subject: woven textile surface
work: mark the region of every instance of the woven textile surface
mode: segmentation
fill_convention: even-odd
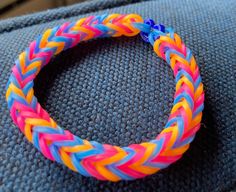
[[[236,177],[236,47],[235,35],[236,27],[236,2],[232,0],[225,1],[215,0],[210,1],[200,0],[177,1],[171,0],[143,1],[133,0],[97,0],[58,9],[12,19],[0,21],[0,145],[0,191],[151,191],[230,191],[235,189]],[[191,50],[195,56],[200,68],[205,90],[205,106],[201,128],[192,144],[181,160],[167,168],[151,176],[133,181],[123,181],[116,183],[98,181],[93,178],[86,178],[70,170],[64,166],[47,159],[28,142],[18,128],[14,126],[9,114],[5,100],[5,88],[15,59],[28,45],[34,39],[46,29],[63,23],[67,21],[75,21],[81,17],[104,13],[137,13],[146,18],[151,18],[168,26],[172,26]],[[163,61],[156,56],[151,46],[142,41],[140,36],[130,38],[126,37],[99,39],[80,44],[74,48],[67,50],[53,59],[48,66],[41,71],[35,82],[35,94],[42,105],[57,122],[61,126],[84,139],[94,140],[99,142],[123,146],[153,139],[163,128],[166,122],[172,106],[175,82],[170,67]]]

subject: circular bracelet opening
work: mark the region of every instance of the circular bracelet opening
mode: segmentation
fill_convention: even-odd
[[[163,130],[172,106],[175,85],[172,72],[165,62],[156,57],[156,55],[151,49],[147,49],[147,45],[140,41],[140,37],[122,37],[115,39],[110,38],[104,39],[100,39],[90,42],[86,42],[64,52],[50,62],[39,74],[36,79],[34,87],[35,95],[42,106],[59,125],[84,139],[97,141],[101,143],[106,143],[114,145],[125,146],[134,143],[146,142],[153,138]],[[138,48],[140,53],[136,53]],[[123,47],[122,51],[119,47]]]

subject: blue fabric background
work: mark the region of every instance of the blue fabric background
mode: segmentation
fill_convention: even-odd
[[[146,191],[229,191],[234,189],[236,178],[236,142],[235,138],[236,116],[236,42],[235,38],[236,24],[236,2],[232,0],[225,1],[215,0],[210,1],[202,0],[175,1],[171,0],[143,1],[120,0],[116,1],[110,0],[100,1],[96,0],[90,2],[12,19],[0,21],[0,120],[0,191]],[[116,183],[102,182],[92,178],[86,178],[71,171],[62,165],[47,160],[28,142],[13,124],[8,111],[5,100],[5,86],[16,56],[26,48],[28,44],[47,28],[61,24],[66,21],[74,21],[82,17],[93,14],[108,13],[139,13],[145,18],[151,18],[175,29],[195,55],[200,67],[206,94],[204,116],[201,128],[190,148],[181,160],[164,170],[146,178],[129,182],[124,181]],[[101,39],[81,44],[74,48],[64,52],[54,59],[39,75],[35,83],[35,93],[43,106],[60,125],[85,139],[124,146],[132,143],[146,141],[155,137],[162,129],[167,119],[173,102],[174,82],[171,69],[153,53],[151,46],[145,43],[138,37],[125,38]]]

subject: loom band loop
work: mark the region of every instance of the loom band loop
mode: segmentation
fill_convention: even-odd
[[[110,30],[114,31],[116,33],[112,33],[112,37],[118,37],[123,35],[128,36],[132,36],[136,34],[132,31],[128,29],[130,28],[127,29],[127,27],[123,25],[124,26],[120,25],[121,26],[111,23],[107,23],[106,25],[109,29]]]
[[[92,22],[88,25],[98,24],[102,24],[105,19],[106,17],[107,19],[108,14],[102,14],[104,15],[94,16],[94,18],[90,21]]]
[[[129,167],[125,166],[120,166],[119,169],[126,174],[133,178],[140,178],[145,177],[145,174],[138,171],[128,166]]]
[[[82,141],[85,143],[83,145],[79,145],[75,144],[74,146],[62,146],[61,149],[66,152],[73,153],[84,152],[82,151],[92,150],[93,148],[93,146],[86,140]],[[100,153],[96,152],[97,155]]]
[[[197,75],[194,77],[193,75],[194,85],[195,90],[198,88],[202,81],[202,80],[201,76]]]
[[[127,20],[125,22],[125,19],[127,15],[125,13],[124,15],[120,15],[109,22],[114,23],[123,23],[127,22]],[[133,19],[133,18],[132,17],[132,19]],[[129,19],[128,21],[129,22]]]
[[[191,75],[189,75],[191,74],[187,72],[182,69],[180,69],[177,73],[175,77],[175,81],[177,84],[179,80],[180,82],[180,79],[185,78],[187,78],[189,82],[191,82],[194,87],[194,91],[195,89],[194,81]],[[191,94],[192,98],[194,98],[193,95],[194,94]],[[192,91],[191,93],[193,93]],[[189,92],[188,93],[189,95]]]
[[[199,71],[195,58],[192,56],[190,60],[190,68],[193,73],[194,78],[197,76],[199,76]]]
[[[116,31],[114,30],[113,30],[105,25],[101,24],[97,24],[93,27],[95,27],[99,30],[102,31],[101,35],[97,38],[109,37],[113,37],[111,36],[115,35]]]
[[[32,143],[33,143],[33,138],[32,131],[33,133],[32,129],[35,127],[30,125],[31,124],[26,124],[25,126],[24,133],[27,139]]]
[[[94,147],[89,150],[83,150],[75,152],[71,152],[71,154],[76,154],[76,157],[79,161],[84,159],[89,158],[93,156],[101,154],[103,151],[98,149],[93,146]]]
[[[182,94],[177,95],[174,100],[174,105],[183,100],[184,98],[186,100],[189,105],[189,106],[192,112],[194,107],[194,103],[193,99],[189,94],[185,93],[180,93]]]
[[[82,27],[84,31],[82,31],[86,34],[88,33],[89,35],[90,36],[85,38],[87,39],[83,38],[82,37],[83,41],[84,41],[94,38],[98,37],[104,34],[104,32],[99,30],[100,29],[97,29],[96,25],[90,25],[92,26],[88,25],[82,25],[84,26],[80,26]]]
[[[160,38],[153,43],[154,50],[158,56],[165,60],[166,60],[165,55],[165,51],[169,49],[169,47],[171,47],[178,50],[176,46],[175,42],[167,33],[166,37],[165,35],[162,36],[161,34]],[[161,48],[162,43],[163,44],[167,46],[164,46],[168,48],[163,48],[165,47]]]
[[[196,110],[203,104],[204,98],[204,94],[202,94],[196,99],[195,104],[193,111],[195,113]]]
[[[154,21],[151,19],[147,19],[143,21],[145,22],[143,23],[133,23],[134,26],[140,30],[141,30],[140,34],[142,38],[145,42],[149,42],[149,43],[153,44],[154,41],[159,38],[159,37],[158,33],[161,32],[161,33],[165,33],[165,29],[164,25],[160,24],[158,24],[156,25]]]
[[[182,142],[179,146],[178,144],[180,143],[176,143],[173,145],[173,149],[168,151],[163,152],[162,156],[163,155],[173,157],[178,156],[182,156],[183,153],[187,151],[190,145],[187,143],[181,146]]]
[[[152,29],[155,24],[154,20],[149,18],[147,19],[146,20],[145,18],[144,23],[148,25],[149,25]]]
[[[87,177],[91,176],[88,171],[84,168],[84,166],[81,161],[81,159],[77,158],[77,154],[73,154],[71,155],[72,159],[72,162],[74,166],[78,171],[79,173],[86,177]]]
[[[145,42],[150,43],[153,45],[156,40],[160,38],[159,37],[162,35],[165,35],[165,32],[161,31],[158,29],[150,28],[150,31],[148,32],[140,32],[140,34],[142,38]],[[140,28],[143,30],[148,31],[148,29],[146,29]]]
[[[125,178],[124,179],[129,181],[132,180],[133,180],[133,178],[127,174],[126,174],[120,170],[113,167],[114,166],[108,165],[107,168],[110,169],[110,170],[121,178]]]
[[[95,33],[91,31],[84,26],[75,26],[73,27],[72,27],[70,31],[74,32],[75,31],[80,31],[77,34],[76,42],[73,44],[76,45],[80,42],[85,41],[86,41],[93,38],[93,36],[91,36]]]
[[[166,35],[164,36],[167,36],[171,38],[172,39],[174,39],[174,33],[175,35],[174,29],[170,27],[166,27],[165,30]]]
[[[97,16],[93,16],[93,18],[91,18],[89,22],[85,23],[88,25],[92,25],[101,24],[103,21],[107,16],[107,14],[102,14],[104,15]]]
[[[99,20],[99,24],[102,24],[109,15],[110,14],[104,14],[99,17],[98,15],[99,19],[97,20]]]
[[[203,84],[201,83],[197,89],[195,91],[194,98],[195,100],[200,97],[203,93]]]
[[[59,27],[55,34],[57,36],[59,36],[63,34],[64,33],[65,35],[68,31],[68,27],[70,24],[70,22],[66,22],[60,26]]]
[[[181,53],[185,54],[186,52],[186,47],[185,47],[183,43],[182,45],[182,41],[180,37],[177,33],[174,33],[174,38],[173,39],[175,43],[175,45],[179,48]]]
[[[117,32],[113,37],[117,37],[122,35],[129,36],[133,36],[137,35],[140,31],[140,30],[132,26],[132,22],[127,19],[131,19],[130,18],[126,18],[125,21],[127,22],[118,23],[112,22],[114,23],[107,23],[106,25],[110,28],[116,31],[117,31]],[[139,18],[134,20],[140,22]],[[120,32],[118,33],[118,30]]]
[[[62,150],[60,150],[60,153],[62,161],[68,168],[76,172],[77,171],[75,167],[71,161],[69,154],[65,152]]]
[[[145,166],[147,165],[141,165],[137,166],[131,165],[128,167],[119,167],[119,169],[123,171],[128,175],[132,177],[139,178],[145,177],[143,176],[145,175],[149,175],[154,173],[158,171],[159,169],[160,168],[153,167],[149,165]],[[124,171],[124,169],[126,170],[128,171]]]
[[[194,99],[197,100],[198,100],[198,97],[199,99],[202,95],[203,92],[204,94],[203,90],[203,86],[202,82],[198,84],[200,85],[196,88],[195,87]]]
[[[191,80],[192,79],[187,79],[189,78],[183,75],[178,81],[176,84],[176,90],[180,89],[180,87],[186,85],[187,86],[186,89],[189,89],[191,92],[192,93],[196,92],[195,91],[194,85],[193,84]]]
[[[159,46],[161,56],[168,62],[169,65],[169,62],[171,55],[177,55],[183,58],[184,60],[185,58],[185,63],[188,63],[188,61],[186,61],[186,49],[184,48],[180,49],[176,44],[171,44],[165,41],[163,42],[159,45],[160,47]],[[183,44],[180,46],[185,47],[185,45]]]
[[[130,24],[132,29],[132,23],[136,22],[141,23],[143,23],[143,19],[140,15],[134,14],[128,14],[127,16],[126,14],[123,20],[125,24],[126,22]]]
[[[106,168],[107,167],[101,166],[97,166],[96,168],[101,175],[106,179],[103,180],[109,180],[115,182],[119,181],[120,180],[119,176],[116,175]]]
[[[128,36],[134,36],[138,34],[139,32],[139,30],[131,25],[133,24],[131,23],[136,22],[142,22],[143,20],[139,15],[133,14],[125,15],[113,14],[109,16],[103,21],[103,24],[105,24],[112,29],[113,29],[118,32],[114,35],[111,36],[116,37],[123,35]],[[120,22],[122,19],[122,23]]]
[[[188,130],[188,128],[192,120],[192,112],[187,102],[185,101],[187,100],[184,100],[180,101],[180,102],[176,104],[177,111],[175,111],[177,114],[177,116],[181,116],[181,119],[182,117],[184,124],[183,122],[184,128],[182,129],[187,130]],[[172,115],[175,112],[171,112]],[[183,106],[180,106],[181,105]],[[177,141],[178,143],[178,140]]]
[[[102,22],[103,24],[107,24],[108,22],[112,22],[114,19],[114,21],[122,17],[124,15],[118,14],[114,13],[116,14],[110,14],[106,16]]]
[[[96,168],[92,163],[93,162],[86,160],[88,159],[86,159],[82,161],[82,163],[86,170],[90,175],[91,176],[92,176],[98,179],[98,180],[102,180],[103,181],[107,180]]]
[[[36,46],[34,52],[36,53],[40,52],[42,48],[44,48],[47,43],[48,42],[52,39],[50,38],[53,38],[59,27],[58,25],[57,27],[55,27],[51,29],[47,29],[43,34],[39,35],[36,39]]]
[[[165,26],[162,24],[154,24],[156,25],[152,26],[153,30],[163,32],[161,33],[166,33]]]
[[[103,159],[105,158],[103,157],[107,155],[101,155],[101,159],[97,158],[96,159],[95,161],[96,165],[101,165],[103,166],[108,164],[112,164],[114,162],[119,161],[124,158],[124,156],[128,155],[127,154],[126,151],[121,148],[117,146],[113,146],[107,145],[108,146],[107,150],[108,150],[110,154],[114,153],[114,155],[108,158]]]
[[[178,55],[175,55],[171,54],[170,61],[170,66],[174,73],[174,77],[175,76],[179,69],[189,68],[189,65],[187,61],[182,57]]]
[[[200,112],[204,109],[204,105],[202,104],[201,104],[197,107],[196,107],[193,113],[193,118],[195,118],[199,113]]]
[[[191,123],[190,126],[190,130],[195,127],[198,126],[199,126],[198,130],[200,128],[200,124],[202,117],[202,113],[200,113],[198,114],[193,118]]]
[[[92,15],[90,16],[85,18],[84,23],[83,21],[83,25],[88,25],[92,22],[90,21],[96,17]]]
[[[165,151],[171,151],[176,142],[178,142],[181,137],[182,137],[184,130],[184,122],[183,118],[176,116],[178,117],[174,117],[170,119],[169,119],[165,127],[166,127],[166,128],[165,132],[163,129],[163,133],[164,133],[168,132],[167,133],[171,131],[172,133],[172,134],[168,142],[168,144],[169,145],[165,146],[165,150],[162,151],[161,154]]]
[[[79,138],[80,137],[75,136],[74,135],[73,140],[59,141],[54,141],[53,144],[54,145],[61,148],[62,147],[73,147],[78,145],[82,145],[87,141]],[[93,147],[96,146],[92,140],[89,144]],[[98,148],[99,150],[99,147],[95,147]],[[75,152],[77,152],[76,150]]]
[[[84,22],[86,19],[87,18],[82,18],[80,19],[75,22],[75,23],[74,27],[78,27],[82,26]],[[72,28],[73,30],[73,27]]]

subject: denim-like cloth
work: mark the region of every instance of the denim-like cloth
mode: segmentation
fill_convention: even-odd
[[[236,148],[235,144],[236,112],[236,23],[236,0],[219,1],[191,0],[186,1],[166,0],[148,1],[98,0],[7,20],[0,22],[0,122],[0,191],[150,191],[212,191],[216,192],[233,190],[236,179]],[[123,181],[116,183],[102,182],[92,178],[86,178],[57,163],[49,161],[29,143],[11,120],[5,100],[5,87],[15,59],[27,46],[34,39],[46,29],[63,23],[67,21],[74,21],[85,16],[104,13],[139,13],[145,18],[151,18],[168,26],[172,26],[195,55],[200,68],[206,94],[204,115],[201,128],[191,146],[182,159],[168,168],[146,178],[133,181]],[[150,45],[142,41],[140,36],[130,38],[126,37],[101,39],[84,43],[62,53],[54,59],[40,73],[35,82],[35,94],[42,105],[61,126],[82,138],[122,146],[152,139],[163,129],[172,105],[175,86],[173,75],[169,66],[155,55]]]

